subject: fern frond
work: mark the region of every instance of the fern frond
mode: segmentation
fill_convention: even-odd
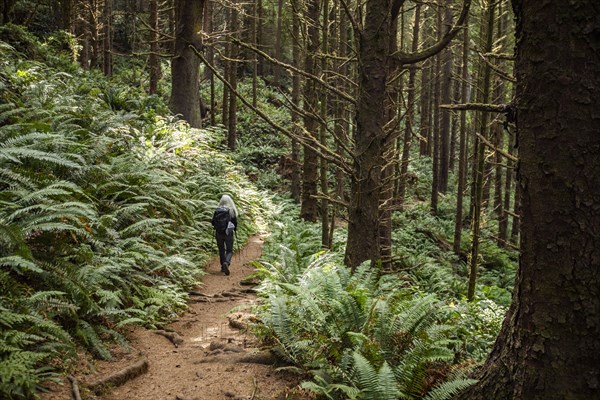
[[[454,379],[443,383],[437,386],[428,393],[424,400],[450,400],[457,394],[463,390],[477,383],[479,381],[472,379],[464,379]]]
[[[13,256],[0,257],[0,266],[10,267],[14,271],[22,275],[26,270],[27,271],[38,273],[42,273],[43,271],[35,262],[26,259],[20,256]]]

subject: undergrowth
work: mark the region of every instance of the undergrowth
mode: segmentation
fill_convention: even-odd
[[[34,397],[48,380],[56,380],[61,372],[69,369],[80,346],[98,358],[110,359],[110,342],[127,344],[121,329],[131,324],[158,327],[186,308],[187,290],[197,283],[214,248],[210,216],[221,194],[226,191],[234,197],[241,213],[238,237],[241,242],[264,225],[271,205],[268,195],[257,191],[229,157],[214,148],[224,132],[216,130],[194,130],[175,118],[159,116],[160,100],[114,82],[109,83],[97,73],[83,71],[62,56],[53,53],[21,29],[3,27],[2,37],[16,40],[19,49],[26,49],[28,58],[8,43],[0,41],[0,259],[0,397],[9,399]]]

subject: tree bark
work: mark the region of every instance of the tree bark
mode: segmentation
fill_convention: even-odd
[[[467,125],[466,110],[462,110],[460,113],[459,153],[459,157],[457,191],[457,200],[455,218],[455,226],[453,242],[453,250],[456,255],[461,254],[461,246],[463,223],[463,201],[465,194],[466,180],[468,167],[467,152],[467,135],[468,129]],[[468,20],[466,20],[463,34],[462,51],[461,82],[461,103],[465,104],[468,100],[468,89],[469,65],[468,61],[469,47],[469,35]]]
[[[374,262],[380,258],[380,250],[378,245],[379,221],[379,204],[381,188],[381,173],[383,165],[383,154],[385,110],[382,106],[385,102],[385,90],[387,78],[387,54],[389,47],[391,25],[390,16],[386,10],[390,10],[390,0],[372,0],[366,3],[364,27],[361,33],[358,52],[359,66],[359,84],[356,115],[356,129],[354,137],[356,146],[351,189],[353,194],[349,209],[348,238],[344,263],[354,269],[367,260]]]
[[[478,383],[457,397],[461,399],[526,399],[530,400],[597,399],[600,387],[600,233],[600,176],[598,124],[600,117],[596,100],[600,95],[600,43],[598,6],[596,0],[573,2],[528,0],[512,0],[517,20],[517,54],[516,59],[517,81],[516,101],[517,131],[520,155],[518,180],[522,193],[521,253],[513,301],[493,350],[480,372]]]
[[[297,140],[292,139],[291,148],[292,152],[291,156],[292,160],[291,171],[291,192],[292,198],[299,203],[301,195],[300,146]],[[293,42],[292,55],[294,65],[300,67],[302,64],[301,59],[300,26],[300,18],[301,0],[293,0],[292,5],[293,10],[292,29]],[[292,102],[297,109],[301,109],[301,77],[298,73],[294,72],[292,76]],[[300,119],[298,111],[292,110],[291,119],[292,125],[292,129],[298,134]]]
[[[448,185],[450,161],[450,110],[442,109],[437,111],[441,114],[440,120],[439,167],[439,186],[438,188],[441,193],[446,193],[448,189]],[[452,84],[452,68],[453,64],[452,51],[448,45],[442,52],[440,56],[441,60],[441,75],[440,79],[441,89],[441,104],[447,104],[451,102]],[[443,27],[444,33],[451,29],[453,19],[450,0],[445,0],[444,5]]]
[[[150,33],[150,46],[149,67],[150,71],[149,82],[149,94],[156,94],[161,73],[159,50],[159,23],[158,0],[150,0],[150,25],[152,29]]]
[[[328,162],[325,158],[321,157],[319,161],[320,163],[320,189],[323,197],[320,200],[321,234],[321,239],[322,247],[328,248],[330,243],[329,208]],[[329,73],[328,66],[328,57],[324,56],[329,53],[329,0],[322,0],[322,19],[321,28],[322,34],[321,47],[322,55],[320,68],[321,74],[321,78],[327,82]],[[320,117],[322,121],[328,121],[328,92],[326,88],[321,87],[320,102]],[[327,146],[328,135],[326,123],[321,123],[319,129],[320,140],[323,145]]]
[[[198,128],[202,127],[201,109],[202,105],[199,90],[199,71],[200,61],[190,46],[201,48],[201,40],[199,33],[201,29],[204,0],[199,1],[189,0],[175,0],[176,24],[175,47],[174,57],[171,62],[172,80],[172,89],[170,101],[171,112],[179,114],[193,127]]]
[[[238,46],[234,43],[230,43],[229,46],[230,51],[228,56],[231,60],[229,63],[229,79],[232,89],[229,93],[228,122],[227,148],[232,152],[236,150],[237,135],[237,98],[235,92],[237,91],[238,73],[238,65],[236,60],[238,59]],[[237,27],[239,22],[237,7],[236,9],[237,0],[232,0],[232,6],[229,12],[229,26],[233,27]],[[232,38],[236,38],[237,34],[235,30],[231,34]]]
[[[406,183],[410,154],[410,150],[413,134],[413,123],[415,112],[415,91],[417,67],[414,64],[409,67],[409,72],[407,94],[407,108],[405,120],[405,126],[403,142],[403,147],[401,159],[398,193],[398,202],[401,206],[404,204],[406,189]],[[414,16],[411,48],[412,52],[416,52],[418,48],[419,43],[421,4],[416,4],[414,12]]]
[[[442,80],[441,69],[442,65],[441,61],[442,55],[438,53],[435,57],[434,67],[433,102],[432,110],[433,122],[433,130],[431,134],[432,140],[431,144],[432,154],[432,177],[431,198],[430,202],[432,214],[437,214],[439,198],[440,186],[441,156],[443,151],[442,146],[446,142],[442,142],[442,133],[440,127],[441,114],[440,103]],[[441,4],[442,0],[437,0],[436,21],[437,41],[442,37],[442,17]]]
[[[472,204],[472,244],[469,262],[469,277],[467,297],[468,301],[473,301],[474,297],[478,272],[478,265],[481,223],[481,218],[483,203],[485,172],[485,147],[483,142],[477,137],[475,141],[474,148],[475,154],[473,191]],[[491,49],[494,18],[495,2],[489,2],[484,10],[482,21],[485,28],[483,40],[485,44],[485,49]],[[481,83],[481,102],[485,104],[489,101],[490,85],[490,79],[491,69],[486,63],[483,67]],[[482,137],[488,129],[488,125],[489,117],[488,113],[484,113],[480,116],[479,127]]]
[[[307,221],[317,221],[318,217],[318,203],[316,197],[317,193],[318,173],[318,155],[316,151],[305,145],[303,149],[304,152],[302,186],[301,217]],[[307,32],[307,44],[305,58],[305,71],[310,74],[315,75],[317,68],[317,61],[316,57],[319,47],[319,29],[318,25],[319,17],[319,0],[308,0],[307,7],[306,24],[308,25]],[[305,81],[304,92],[304,108],[305,112],[304,123],[304,127],[307,133],[317,137],[318,129],[318,124],[314,116],[318,114],[318,108],[317,87],[313,80],[309,79]]]
[[[103,15],[102,22],[103,30],[103,71],[104,75],[108,76],[112,75],[112,9],[112,0],[104,0],[103,9]]]

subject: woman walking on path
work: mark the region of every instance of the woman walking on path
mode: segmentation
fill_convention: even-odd
[[[219,252],[221,271],[226,275],[230,274],[229,268],[233,254],[234,232],[237,227],[237,220],[238,212],[234,202],[229,195],[223,195],[220,200],[218,207],[214,212],[213,217],[211,222],[215,230],[215,236]]]

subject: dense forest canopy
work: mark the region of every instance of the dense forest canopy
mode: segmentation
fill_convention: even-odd
[[[600,173],[596,99],[600,85],[600,10],[594,1],[474,0],[407,1],[403,0],[257,0],[253,2],[206,0],[4,0],[0,5],[0,246],[0,395],[9,398],[30,398],[71,368],[79,348],[98,358],[111,358],[108,343],[127,343],[122,328],[130,324],[159,328],[185,308],[186,293],[198,280],[211,253],[210,213],[224,187],[236,198],[244,212],[240,241],[261,230],[272,233],[257,273],[263,279],[260,335],[284,358],[314,377],[304,387],[324,398],[343,398],[588,399],[598,397],[600,331],[598,298]]]

